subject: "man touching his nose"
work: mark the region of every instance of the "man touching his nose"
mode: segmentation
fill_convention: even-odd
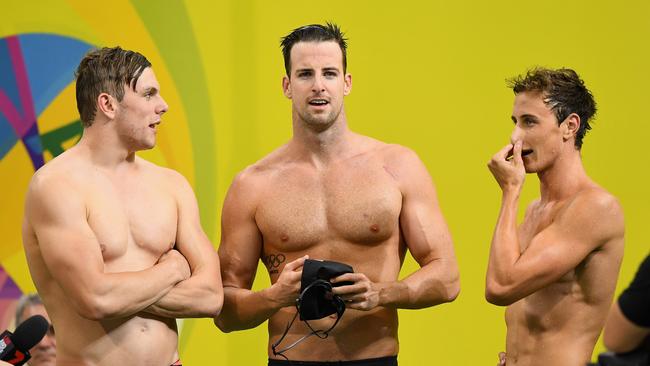
[[[589,361],[596,341],[604,324],[612,299],[623,253],[624,225],[622,209],[617,199],[593,181],[586,173],[581,160],[582,140],[596,111],[596,105],[592,95],[574,70],[566,69],[555,70],[538,68],[510,81],[515,96],[512,117],[514,124],[511,142],[494,155],[487,165],[502,190],[502,202],[492,240],[486,280],[486,299],[495,305],[506,306],[506,354],[500,354],[499,365],[546,365],[567,366],[584,365]],[[528,206],[522,223],[517,225],[518,200],[527,173],[536,173],[540,181],[540,197]]]

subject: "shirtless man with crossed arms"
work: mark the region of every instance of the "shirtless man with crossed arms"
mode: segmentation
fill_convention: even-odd
[[[168,108],[160,93],[160,88],[150,64],[141,54],[116,47],[91,51],[81,62],[77,71],[77,104],[84,127],[83,135],[78,144],[54,159],[36,172],[29,186],[23,230],[24,246],[32,277],[56,329],[57,349],[57,365],[178,365],[176,317],[215,317],[223,304],[218,257],[200,225],[197,203],[189,183],[177,172],[154,165],[136,156],[135,152],[154,147],[161,118]]]

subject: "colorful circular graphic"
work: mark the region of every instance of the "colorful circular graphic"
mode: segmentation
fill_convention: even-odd
[[[0,160],[18,143],[22,143],[27,151],[35,171],[45,163],[45,153],[56,156],[64,150],[62,143],[81,134],[80,120],[64,121],[57,128],[42,134],[36,119],[74,79],[74,71],[79,61],[92,46],[86,43],[71,38],[48,34],[28,34],[7,37],[0,40]]]
[[[80,59],[92,46],[84,42],[67,37],[49,34],[22,34],[0,39],[0,160],[9,164],[3,164],[3,169],[11,170],[4,176],[21,183],[48,160],[64,151],[70,142],[74,143],[80,137],[82,129],[77,115],[73,97],[71,101],[68,94],[73,90],[74,71]],[[22,292],[4,268],[0,266],[0,328],[4,329],[11,323],[15,301],[21,296]],[[10,202],[18,196],[11,189],[2,191],[3,198],[2,216],[13,222],[19,215],[15,208],[22,206],[20,202]],[[19,237],[14,238],[11,231],[6,231],[9,241],[0,254],[1,261],[21,250]],[[31,165],[23,164],[18,168],[9,162],[26,153]],[[67,112],[47,113],[50,108]]]

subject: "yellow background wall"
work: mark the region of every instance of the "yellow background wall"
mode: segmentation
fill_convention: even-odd
[[[633,1],[399,1],[333,0],[328,2],[223,0],[219,1],[114,1],[107,3],[76,1],[3,1],[0,5],[0,38],[34,32],[59,34],[99,46],[119,45],[143,52],[152,62],[171,110],[165,117],[158,147],[142,156],[185,173],[198,194],[204,228],[218,247],[220,208],[233,175],[290,138],[290,102],[281,93],[283,66],[278,39],[299,25],[332,21],[341,25],[349,38],[348,68],[353,77],[353,90],[345,102],[351,129],[385,141],[410,146],[422,157],[435,181],[443,210],[451,229],[461,270],[461,295],[454,303],[419,311],[400,310],[400,365],[436,364],[443,365],[494,364],[505,343],[503,309],[489,304],[483,299],[484,280],[491,235],[499,207],[500,191],[486,168],[486,161],[507,142],[512,126],[510,119],[513,96],[503,81],[536,65],[575,68],[594,94],[600,110],[592,130],[586,137],[582,155],[589,174],[621,200],[627,217],[626,250],[617,293],[627,285],[647,252],[650,235],[646,212],[650,204],[648,164],[645,152],[650,130],[647,113],[650,79],[650,1]],[[185,365],[252,365],[266,362],[266,327],[223,335],[209,320],[189,320],[184,322],[180,352]],[[33,290],[20,245],[20,226],[25,188],[34,169],[19,143],[0,162],[0,230],[3,234],[0,261],[24,292]],[[46,131],[58,121],[77,119],[71,84],[39,118],[39,126]],[[538,195],[537,177],[528,176],[522,202],[527,203]],[[268,276],[261,270],[254,287],[268,286]],[[403,277],[417,267],[409,257],[402,272]]]

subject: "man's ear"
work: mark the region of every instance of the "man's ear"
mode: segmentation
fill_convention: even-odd
[[[293,98],[292,97],[291,90],[291,82],[289,77],[288,76],[284,76],[282,79],[282,86],[284,95],[289,99]]]
[[[118,106],[117,100],[114,97],[107,93],[100,93],[97,99],[97,112],[105,115],[109,119],[114,120]]]
[[[580,116],[575,113],[571,113],[562,123],[563,128],[562,132],[563,138],[565,141],[570,139],[576,136],[581,124]]]
[[[351,74],[347,73],[349,74],[345,74],[344,79],[345,86],[344,87],[344,95],[346,95],[346,96],[351,92],[352,86],[352,78]]]

